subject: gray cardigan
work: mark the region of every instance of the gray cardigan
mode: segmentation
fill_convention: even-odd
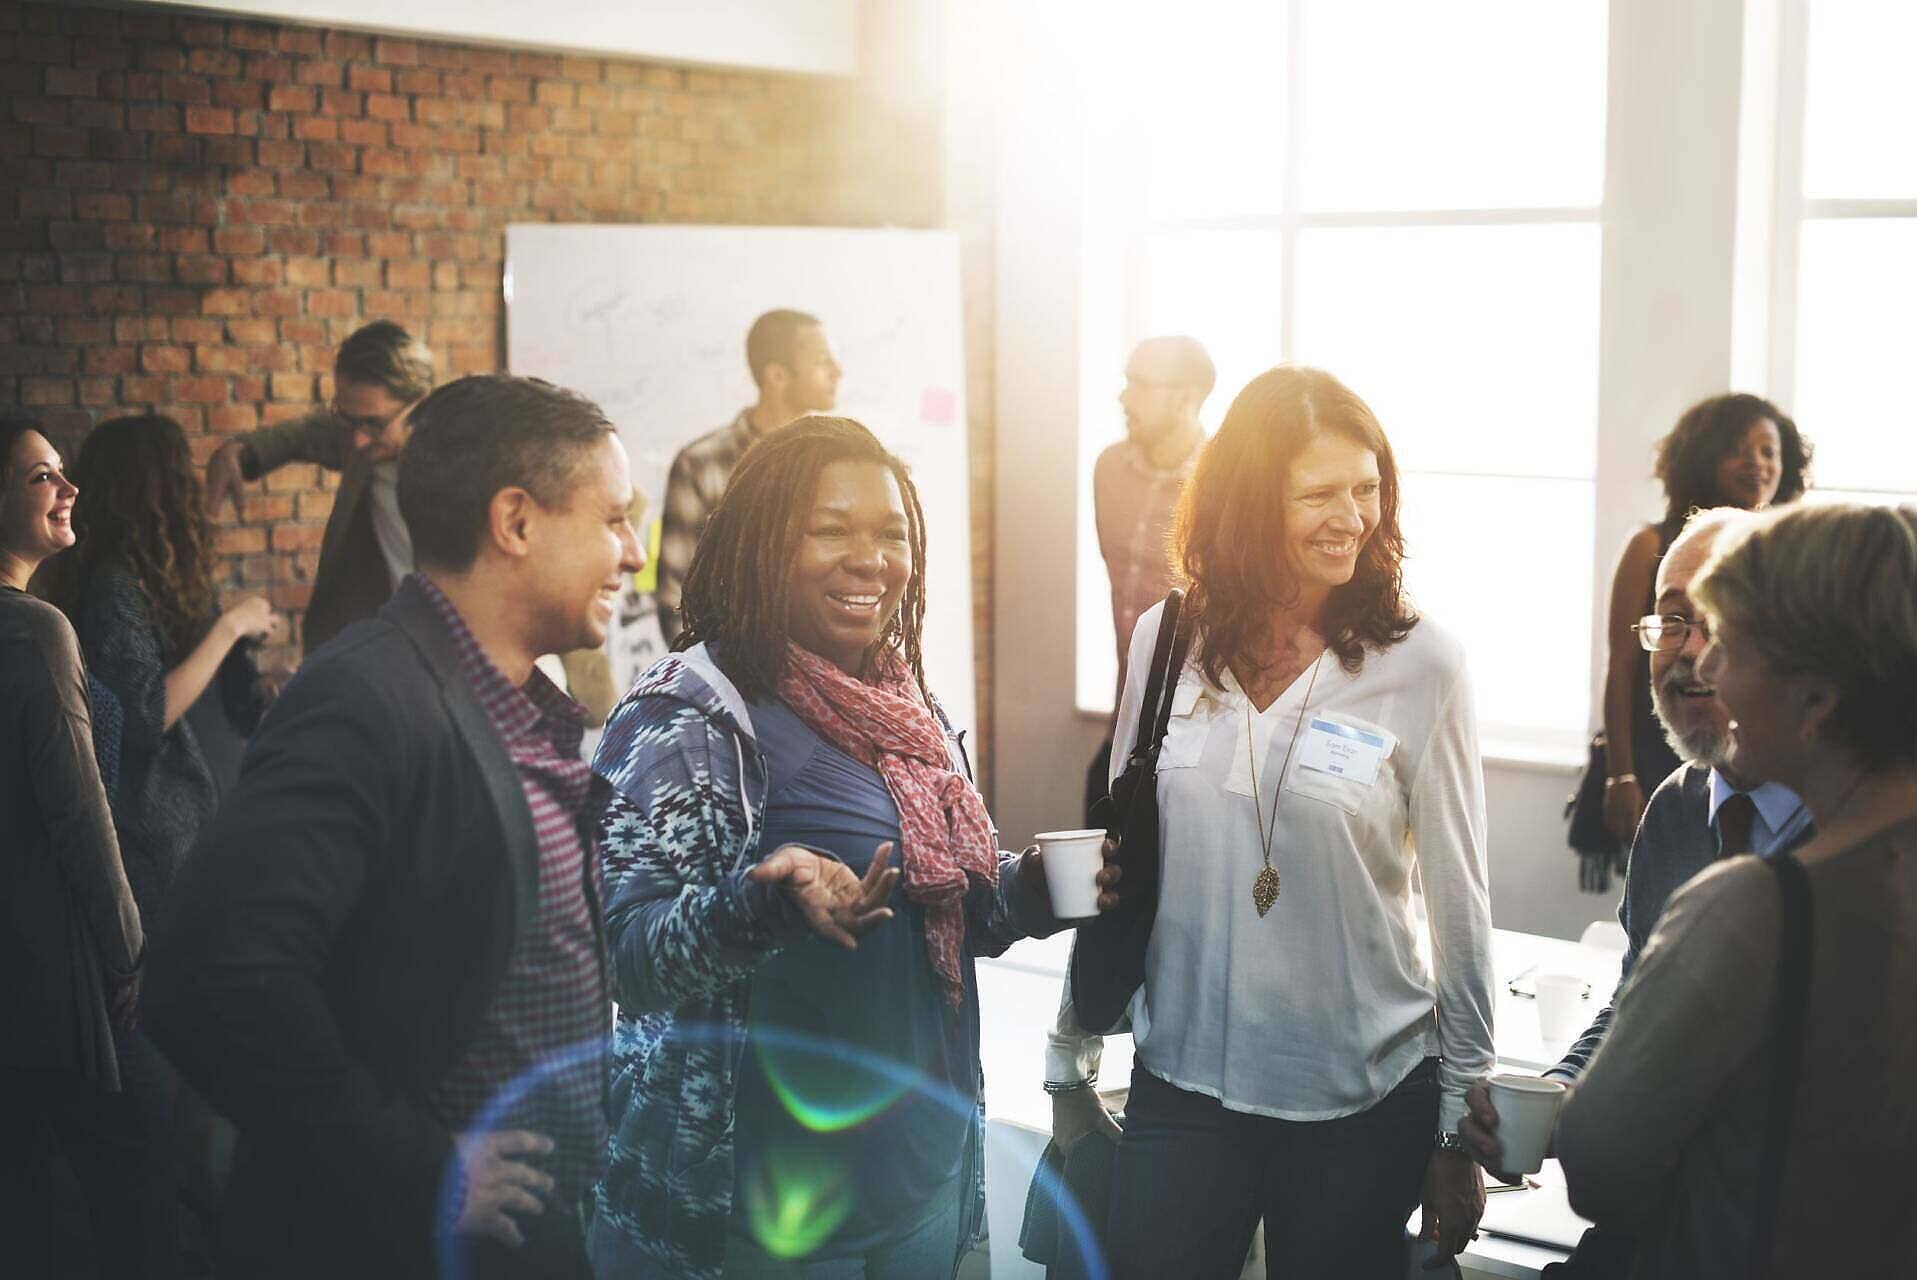
[[[1612,1018],[1616,991],[1622,991],[1669,900],[1676,891],[1721,857],[1719,834],[1710,819],[1710,767],[1688,762],[1670,775],[1651,796],[1633,842],[1617,918],[1629,937],[1616,989],[1589,1026],[1547,1076],[1576,1082],[1607,1034]],[[1796,848],[1815,833],[1809,823],[1785,847]]]
[[[110,993],[133,975],[144,948],[141,922],[124,872],[94,752],[86,676],[74,632],[58,609],[13,588],[0,589],[0,807],[8,831],[0,864],[0,1064],[72,1072],[117,1092],[119,1081],[108,1009]]]

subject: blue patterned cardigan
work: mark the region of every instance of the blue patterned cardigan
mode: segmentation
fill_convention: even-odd
[[[756,966],[781,947],[807,937],[806,928],[778,894],[743,878],[759,860],[769,774],[743,699],[702,645],[662,660],[640,676],[611,715],[593,765],[615,792],[600,822],[608,938],[618,1016],[614,1033],[611,1130],[607,1173],[594,1191],[589,1247],[598,1273],[720,1280],[734,1184],[734,1098],[745,1045],[749,981]],[[1025,863],[1002,852],[998,885],[967,902],[969,954],[997,955],[1018,938],[1059,927],[1021,892]],[[973,1176],[963,1243],[976,1243],[984,1222],[983,1096],[966,1161]],[[941,710],[957,768],[964,758]]]

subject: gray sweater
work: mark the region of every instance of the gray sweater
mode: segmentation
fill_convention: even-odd
[[[10,587],[0,588],[0,807],[6,838],[0,841],[0,1047],[0,1066],[52,1070],[81,1076],[112,1092],[120,1087],[108,1002],[135,972],[144,948],[141,920],[125,875],[94,753],[86,673],[72,628],[54,607]]]
[[[1720,837],[1710,818],[1711,768],[1688,762],[1670,775],[1651,796],[1633,842],[1617,916],[1628,937],[1616,991],[1622,991],[1673,893],[1721,857]],[[1576,1082],[1609,1031],[1616,993],[1547,1076]],[[1815,833],[1809,824],[1783,845],[1795,849]]]
[[[1807,859],[1811,905],[1810,987],[1801,1042],[1790,1046],[1801,1061],[1770,1259],[1750,1258],[1762,1160],[1771,1126],[1779,901],[1775,877],[1759,858],[1735,856],[1713,865],[1674,894],[1617,1001],[1617,1021],[1561,1112],[1556,1140],[1573,1210],[1637,1238],[1632,1280],[1733,1280],[1910,1276],[1917,1249],[1917,1182],[1909,1172],[1917,1145],[1917,1000],[1917,820],[1907,820],[1843,849],[1824,847]]]

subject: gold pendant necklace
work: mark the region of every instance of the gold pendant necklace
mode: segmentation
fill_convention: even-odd
[[[1252,897],[1258,916],[1265,917],[1280,895],[1280,878],[1271,863],[1271,852],[1283,783],[1304,720],[1323,655],[1322,650],[1313,666],[1299,714],[1281,767],[1279,785],[1274,795],[1274,809],[1269,827],[1264,820],[1253,743],[1252,703],[1248,692],[1246,696],[1247,745],[1255,812],[1262,844],[1263,866],[1253,882]]]

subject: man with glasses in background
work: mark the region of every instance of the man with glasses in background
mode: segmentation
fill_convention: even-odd
[[[1202,344],[1188,336],[1162,336],[1143,339],[1129,356],[1119,398],[1127,436],[1102,451],[1094,466],[1093,493],[1098,544],[1110,579],[1112,612],[1118,658],[1118,689],[1122,691],[1132,632],[1140,615],[1165,597],[1174,581],[1168,555],[1170,524],[1180,488],[1195,462],[1203,435],[1199,414],[1216,381],[1215,366]],[[1110,729],[1087,773],[1085,803],[1088,823],[1093,804],[1107,792]]]
[[[342,474],[323,536],[319,563],[300,630],[304,651],[310,653],[356,620],[371,617],[391,596],[396,584],[414,568],[410,535],[399,513],[397,493],[398,458],[410,432],[409,413],[433,388],[431,352],[400,324],[382,319],[358,329],[343,342],[334,361],[334,397],[328,408],[226,440],[207,463],[206,502],[211,515],[231,498],[238,510],[240,486],[292,462],[314,463]]]
[[[1749,514],[1733,507],[1695,512],[1660,562],[1656,582],[1656,614],[1641,619],[1633,629],[1649,654],[1654,709],[1681,764],[1651,795],[1632,844],[1618,916],[1628,938],[1617,989],[1621,991],[1670,897],[1689,880],[1721,858],[1752,852],[1764,857],[1799,845],[1812,835],[1811,816],[1796,794],[1778,783],[1740,776],[1730,764],[1733,725],[1715,689],[1700,679],[1696,665],[1711,638],[1687,591],[1725,532]],[[1545,1271],[1568,1280],[1621,1279],[1629,1273],[1633,1241],[1615,1231],[1591,1228],[1569,1260]],[[1499,1176],[1502,1151],[1485,1081],[1479,1080],[1467,1093],[1468,1112],[1459,1125],[1466,1147],[1486,1169]],[[1609,1031],[1614,1001],[1608,1001],[1547,1077],[1575,1084]]]

